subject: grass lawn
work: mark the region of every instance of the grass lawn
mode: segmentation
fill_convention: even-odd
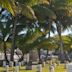
[[[58,66],[56,66],[55,71],[56,72],[66,72],[65,68],[64,70],[64,65],[62,64]],[[21,66],[22,70],[19,71],[22,72],[36,72],[37,71],[35,66],[32,70],[26,70],[22,69],[25,67],[22,68]],[[44,68],[43,66],[43,72],[49,72],[49,66],[47,64]],[[0,72],[3,72],[4,68],[0,67]],[[14,71],[10,71],[8,72],[12,72]],[[10,69],[11,69],[11,68],[10,67]]]

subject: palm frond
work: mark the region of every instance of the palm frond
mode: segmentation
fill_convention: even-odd
[[[56,19],[56,16],[54,12],[48,8],[40,5],[37,5],[33,6],[33,8],[38,19],[41,20],[48,19],[46,18]]]
[[[36,17],[32,8],[31,7],[26,5],[27,6],[23,5],[22,6],[22,14],[28,18],[34,20],[32,19],[36,19]]]
[[[14,16],[15,16],[16,8],[16,6],[14,0],[0,0],[0,5],[4,8],[5,8]]]
[[[30,44],[28,43],[33,43],[35,40],[43,35],[43,33],[37,28],[34,33],[33,31],[30,36],[29,34],[29,36],[26,42],[26,43]]]
[[[22,4],[31,6],[44,3],[48,4],[48,0],[16,0],[16,2],[20,2],[18,3]]]

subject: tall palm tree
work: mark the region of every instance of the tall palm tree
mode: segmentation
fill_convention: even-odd
[[[61,61],[64,61],[64,57],[63,46],[63,41],[61,35],[62,31],[66,29],[67,29],[68,26],[71,26],[72,22],[71,18],[72,20],[72,8],[71,10],[72,5],[72,1],[70,0],[49,0],[49,6],[48,7],[54,12],[56,16],[56,20],[53,21],[56,23],[57,30],[60,40],[60,46],[61,58],[59,58],[63,60]],[[47,6],[46,5],[46,7],[47,7]],[[63,56],[63,57],[62,58],[62,56]]]
[[[10,36],[11,32],[11,26],[10,28],[11,24],[12,19],[11,21],[10,16],[11,15],[7,12],[8,11],[4,9],[4,13],[3,11],[2,14],[0,16],[0,39],[3,44],[3,48],[5,55],[5,59],[7,62],[6,50],[7,48],[6,43],[8,40]]]
[[[13,57],[15,45],[15,38],[16,24],[19,22],[17,22],[20,17],[20,13],[21,14],[25,16],[31,20],[35,20],[36,18],[36,17],[32,8],[31,7],[38,4],[44,3],[48,3],[48,1],[46,0],[26,0],[28,1],[24,0],[25,1],[21,0],[0,0],[0,2],[1,6],[6,8],[7,10],[11,12],[14,17],[13,18],[13,39],[12,52],[11,56],[12,54],[11,58],[12,57],[11,59],[13,60]],[[44,9],[43,6],[42,8]],[[39,9],[38,8],[38,10],[39,10]],[[47,9],[46,8],[46,10],[47,10]]]
[[[20,18],[20,14],[24,15],[25,16],[30,20],[31,20],[31,21],[36,19],[41,23],[45,23],[47,20],[49,23],[49,27],[48,25],[49,31],[50,33],[51,26],[53,21],[55,21],[56,25],[57,23],[57,28],[59,35],[61,41],[59,42],[62,42],[61,35],[61,31],[60,27],[62,26],[60,26],[61,24],[64,28],[71,24],[72,19],[71,21],[71,14],[72,16],[71,11],[71,7],[72,3],[71,5],[72,1],[70,0],[47,0],[49,1],[45,0],[26,0],[28,1],[24,0],[1,0],[0,3],[3,7],[7,8],[7,10],[9,10],[15,18],[13,18],[14,22],[13,20],[14,24],[13,22],[14,26],[13,31],[13,40],[12,55],[15,47],[15,37],[16,25],[18,22],[16,21]],[[67,21],[70,20],[70,22]],[[13,59],[12,57],[11,59]]]
[[[1,0],[0,3],[1,5],[11,12],[14,17],[13,18],[13,41],[12,39],[13,43],[12,48],[11,58],[13,61],[13,57],[15,45],[15,34],[17,21],[19,17],[19,12],[20,14],[19,10],[20,12],[20,7],[15,0],[9,0],[3,1]],[[31,13],[33,14],[32,9],[27,6],[25,6],[25,9],[26,11],[29,10],[31,11],[30,12],[28,11],[28,13],[32,12]]]
[[[42,25],[38,27],[35,26],[35,23],[34,26],[30,27],[31,25],[28,28],[26,27],[27,30],[26,34],[24,33],[24,35],[22,35],[17,38],[17,45],[19,46],[19,48],[21,48],[22,49],[23,53],[29,53],[32,49],[37,48],[38,49],[38,54],[39,54],[39,61],[41,61],[41,59],[40,59],[40,47],[44,46],[43,47],[45,47],[45,45],[48,46],[46,43],[45,45],[42,45],[42,42],[44,42],[45,38],[49,31],[49,29],[46,29],[45,23]],[[43,31],[41,31],[41,28],[43,28]],[[53,29],[53,32],[54,32],[54,30],[52,26],[51,27]],[[44,26],[45,28],[43,28]],[[42,45],[42,46],[41,45]]]

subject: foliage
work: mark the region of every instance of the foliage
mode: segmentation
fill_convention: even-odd
[[[56,30],[53,26],[52,23],[53,25],[53,21],[56,25],[58,33],[60,37],[60,40],[62,40],[61,36],[61,32],[69,26],[71,26],[72,22],[72,10],[71,12],[72,8],[71,9],[72,5],[72,0],[0,0],[0,2],[1,6],[5,8],[15,17],[18,15],[17,23],[19,23],[19,25],[16,24],[17,28],[16,26],[17,31],[16,29],[16,34],[17,36],[20,28],[20,31],[24,29],[25,27],[27,30],[26,34],[19,36],[17,37],[16,35],[17,39],[17,45],[26,51],[27,48],[27,51],[31,50],[33,48],[46,47],[44,46],[48,47],[48,46],[50,47],[51,45],[51,49],[53,47],[57,47],[57,45],[56,44],[49,41],[49,43],[47,39],[45,39],[46,34],[50,32],[51,30],[54,34],[54,30]],[[69,41],[65,40],[65,44]],[[38,21],[38,23],[37,24],[34,22]],[[43,31],[40,30],[43,29]],[[56,41],[58,42],[57,39]]]

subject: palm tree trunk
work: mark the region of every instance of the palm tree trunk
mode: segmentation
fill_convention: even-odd
[[[47,62],[48,54],[48,48],[47,51],[46,60]]]
[[[14,19],[13,17],[13,29],[12,34],[13,34],[12,38],[12,42],[11,55],[11,61],[14,61],[14,57],[13,59],[14,54],[14,50],[16,46],[16,38],[15,40],[16,36],[16,26],[18,17],[17,15]]]
[[[48,40],[49,38],[50,40],[50,30],[48,34],[49,34]]]
[[[40,49],[38,49],[38,53],[39,59],[39,63],[42,63],[42,61],[40,57],[41,56],[40,51]]]
[[[6,42],[4,40],[3,42],[4,54],[5,60],[7,63],[7,58],[6,51],[7,47],[6,49]]]
[[[59,54],[61,62],[64,62],[65,57],[64,54],[63,45],[63,41],[61,35],[62,27],[60,22],[56,21],[55,24],[56,22],[57,31],[59,36],[60,42],[59,46],[60,44],[60,54]]]
[[[59,37],[60,39],[60,58],[61,62],[64,62],[65,58],[63,47],[63,42],[61,36]]]

